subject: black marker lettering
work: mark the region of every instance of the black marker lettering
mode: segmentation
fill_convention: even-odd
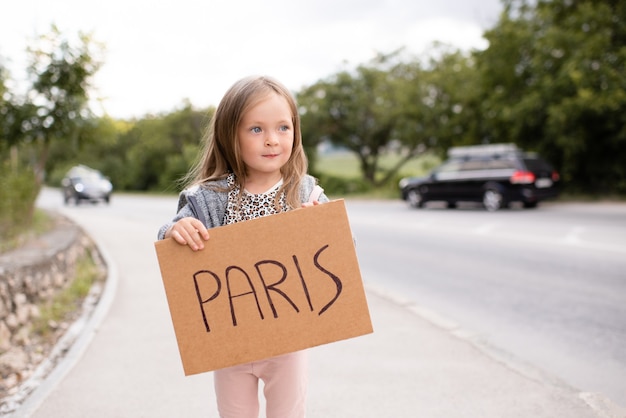
[[[338,277],[331,272],[327,270],[319,264],[318,259],[320,255],[323,251],[329,247],[329,245],[325,245],[324,247],[320,248],[314,257],[314,263],[317,268],[328,275],[335,283],[337,290],[336,294],[320,311],[318,315],[322,315],[331,305],[333,305],[341,293],[342,291],[342,283],[339,277]]]
[[[225,272],[230,304],[231,315],[233,323],[233,326],[237,326],[237,322],[233,303],[233,299],[239,297],[252,294],[254,295],[255,300],[261,319],[265,319],[261,309],[255,289],[249,276],[242,268],[235,266],[229,266]],[[233,269],[243,273],[247,281],[251,291],[235,295],[233,295],[231,291],[230,280],[230,273]]]
[[[262,282],[265,289],[266,295],[274,316],[276,319],[278,316],[276,309],[270,294],[270,290],[282,296],[285,300],[291,304],[295,311],[299,313],[299,309],[289,297],[281,290],[277,286],[284,282],[287,277],[287,270],[284,265],[277,261],[271,260],[264,260],[256,263],[255,267]],[[278,266],[282,271],[282,275],[280,279],[272,284],[268,285],[266,279],[263,274],[260,267],[265,264],[270,264]]]
[[[311,311],[313,311],[314,310],[311,299],[309,291],[305,281],[297,258],[295,254],[292,257],[295,265],[297,269],[306,298]]]
[[[202,315],[203,321],[205,326],[206,332],[210,332],[209,324],[204,309],[204,304],[205,304],[213,300],[219,295],[221,288],[221,282],[218,276],[214,273],[210,271],[206,270],[202,270],[197,272],[193,275],[195,288]],[[198,283],[198,277],[203,274],[208,274],[214,278],[217,286],[217,288],[213,295],[208,298],[209,299],[203,300],[202,298]]]

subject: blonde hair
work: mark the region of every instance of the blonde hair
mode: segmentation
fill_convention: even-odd
[[[241,155],[237,133],[238,127],[243,117],[248,110],[264,99],[271,93],[275,93],[286,99],[291,111],[294,130],[294,141],[290,158],[281,169],[283,184],[277,194],[276,204],[281,193],[285,192],[287,204],[293,208],[301,207],[299,190],[300,182],[307,171],[307,161],[302,142],[300,119],[295,99],[286,87],[275,79],[265,76],[256,76],[241,79],[231,86],[220,102],[211,121],[207,132],[203,139],[203,148],[200,160],[192,169],[186,178],[188,185],[202,184],[206,182],[226,178],[231,171],[235,176],[235,187],[243,188],[243,182],[247,174],[246,167]]]

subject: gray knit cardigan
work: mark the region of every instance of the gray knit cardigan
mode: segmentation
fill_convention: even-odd
[[[167,230],[176,222],[185,217],[193,217],[199,219],[208,229],[222,225],[228,200],[228,192],[221,192],[209,189],[204,185],[196,185],[181,192],[179,197],[177,214],[172,220],[161,227],[158,232],[158,239],[163,239]],[[316,179],[309,175],[305,175],[302,179],[300,186],[300,198],[301,202],[307,202],[316,185]],[[226,179],[211,182],[221,190],[227,190],[228,188]],[[330,201],[323,191],[317,200],[322,203]]]

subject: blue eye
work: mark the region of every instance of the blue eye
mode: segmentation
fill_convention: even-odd
[[[254,127],[250,129],[252,130],[251,131],[254,133],[260,133],[262,131],[260,127]]]
[[[287,125],[282,125],[280,128],[281,131],[287,131],[291,128]]]

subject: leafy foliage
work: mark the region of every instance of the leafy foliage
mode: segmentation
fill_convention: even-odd
[[[40,142],[39,156],[35,169],[41,177],[48,168],[48,156],[50,144],[54,141],[68,143],[80,141],[82,134],[81,129],[89,125],[92,117],[88,104],[91,77],[97,72],[101,64],[96,58],[98,51],[90,36],[80,33],[76,45],[67,40],[54,25],[50,33],[40,37],[35,45],[29,49],[31,61],[28,70],[33,79],[32,96],[27,108],[32,109],[29,118],[24,119],[22,125],[25,135],[29,140]]]
[[[58,168],[51,174],[51,183],[58,184],[65,173],[71,166],[79,162],[101,171],[110,178],[116,190],[159,191],[178,191],[178,182],[198,157],[200,141],[213,110],[196,110],[187,102],[183,107],[168,114],[147,116],[142,119],[134,121],[118,121],[107,118],[100,118],[91,133],[94,139],[69,152],[62,144],[56,144],[51,149],[51,155],[55,155]]]
[[[625,0],[503,0],[504,10],[498,22],[483,35],[490,44],[484,51],[463,52],[438,43],[423,57],[407,57],[402,50],[380,55],[364,64],[332,74],[296,93],[302,117],[303,142],[314,174],[327,180],[335,189],[349,193],[394,184],[407,163],[423,155],[443,157],[450,146],[486,143],[512,142],[525,149],[539,152],[555,165],[569,191],[603,194],[626,193],[626,10]],[[170,112],[126,121],[103,117],[97,118],[89,112],[90,80],[100,66],[98,51],[88,36],[80,35],[78,43],[71,43],[55,29],[31,49],[33,85],[28,97],[14,97],[4,83],[8,75],[0,66],[0,158],[38,167],[38,173],[46,172],[51,183],[56,185],[68,168],[82,162],[110,176],[116,190],[178,191],[180,179],[199,156],[201,138],[215,109],[197,110],[188,102]],[[350,151],[358,160],[361,177],[342,184],[340,179],[316,170],[316,149],[327,144]],[[14,157],[19,147],[19,161]]]
[[[538,150],[559,167],[563,178],[572,189],[602,193],[626,193],[626,129],[626,1],[551,1],[541,0],[534,7],[528,1],[509,1],[498,24],[484,35],[490,43],[489,49],[476,54],[477,67],[481,77],[482,101],[485,135],[489,132],[500,138],[507,138],[523,147]]]
[[[35,201],[39,192],[39,187],[35,180],[33,170],[12,166],[9,161],[0,161],[0,239],[4,242],[14,238],[21,233],[21,231],[31,223],[33,217]]]
[[[303,134],[305,139],[316,144],[322,141],[330,141],[335,145],[352,151],[359,159],[364,180],[373,186],[388,185],[405,163],[429,150],[443,153],[449,146],[469,141],[467,126],[472,127],[474,113],[471,106],[475,91],[471,82],[476,76],[469,57],[444,45],[437,45],[433,53],[439,59],[431,58],[426,66],[419,60],[404,62],[399,59],[401,50],[388,55],[380,55],[366,65],[361,65],[353,72],[344,71],[310,86],[297,96],[303,111]],[[391,151],[402,156],[393,167],[380,166],[380,158]]]

